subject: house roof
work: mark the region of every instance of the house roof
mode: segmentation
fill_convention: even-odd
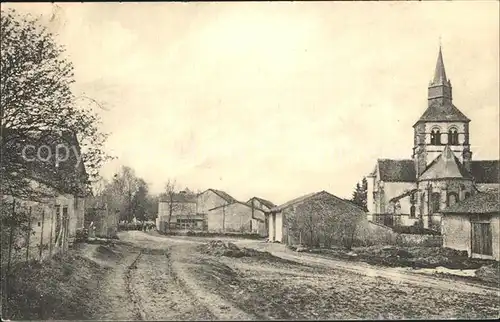
[[[465,214],[477,214],[496,213],[500,213],[500,195],[498,190],[494,191],[480,192],[470,197],[443,210],[442,209],[442,213],[447,214],[454,214],[458,213]]]
[[[472,176],[458,159],[452,151],[448,145],[446,145],[442,153],[429,164],[422,174],[418,179],[423,180],[442,179],[449,178],[472,179]]]
[[[6,152],[3,156],[2,172],[5,177],[15,177],[22,178],[26,180],[33,180],[47,186],[52,188],[61,193],[66,193],[84,196],[90,194],[90,188],[88,182],[88,175],[81,157],[80,146],[77,137],[73,133],[67,132],[58,133],[53,131],[48,131],[25,133],[21,133],[15,130],[5,130],[2,134],[2,140],[5,140],[4,147]],[[60,162],[56,163],[56,152],[59,158]],[[37,151],[44,159],[37,157]],[[21,188],[20,184],[17,188]]]
[[[500,160],[479,160],[471,162],[471,172],[474,178],[476,183],[500,183]]]
[[[200,195],[208,191],[211,191],[223,199],[228,203],[233,203],[238,201],[227,193],[223,191],[215,189],[210,188],[201,193],[200,194]]]
[[[303,202],[309,199],[313,199],[318,197],[325,196],[325,195],[329,197],[337,204],[342,206],[343,208],[350,209],[350,211],[362,212],[365,213],[363,209],[351,202],[338,197],[328,192],[323,190],[323,191],[311,193],[291,200],[279,206],[272,208],[269,212],[278,212],[296,204]]]
[[[433,101],[415,124],[415,125],[420,122],[470,122],[470,119],[465,116],[459,109],[450,102],[445,102]]]
[[[257,197],[253,197],[246,202],[249,203],[253,200],[257,200],[258,201],[265,206],[270,209],[274,207],[276,207],[276,205],[270,201],[262,198]]]
[[[387,182],[416,182],[416,174],[414,161],[410,159],[397,160],[389,159],[379,159],[377,163],[378,168],[380,175],[380,180]]]

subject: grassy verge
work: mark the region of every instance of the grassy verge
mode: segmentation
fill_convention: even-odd
[[[2,276],[2,279],[9,285],[5,285],[2,309],[2,315],[3,319],[20,320],[56,320],[87,319],[92,317],[94,310],[91,303],[99,279],[105,274],[106,270],[91,260],[70,253],[63,255],[56,255],[52,258],[41,263],[37,262],[22,264],[13,267],[9,276]]]

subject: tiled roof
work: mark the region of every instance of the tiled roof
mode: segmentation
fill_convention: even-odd
[[[276,205],[270,201],[262,198],[257,197],[253,197],[247,201],[247,203],[251,203],[251,201],[255,199],[265,206],[270,209],[274,207],[276,207]]]
[[[380,175],[380,180],[387,182],[416,182],[416,174],[414,161],[410,159],[399,160],[383,159],[378,159],[378,168]]]
[[[444,214],[451,213],[475,214],[496,213],[500,213],[500,202],[499,191],[497,190],[493,192],[481,192],[447,208],[442,211]]]
[[[351,202],[345,200],[327,192],[323,190],[323,191],[308,194],[291,200],[277,207],[272,208],[270,211],[273,212],[278,212],[293,205],[303,202],[309,199],[312,199],[324,196],[330,197],[329,200],[332,200],[340,210],[344,210],[347,212],[354,212],[358,213],[360,212],[364,213],[365,211],[361,208]]]
[[[426,169],[418,179],[421,180],[443,179],[448,178],[457,178],[472,179],[471,173],[469,173],[451,150],[449,146],[445,146],[445,147],[442,153],[428,165]]]
[[[460,122],[469,122],[470,120],[456,107],[452,103],[448,103],[443,104],[437,101],[433,101],[416,123],[423,122],[438,122],[440,121],[451,122],[455,121]]]
[[[223,191],[214,189],[207,189],[212,191],[216,194],[229,203],[233,203],[238,201],[227,193]]]
[[[471,172],[474,178],[476,183],[500,183],[500,160],[479,160],[471,162]]]

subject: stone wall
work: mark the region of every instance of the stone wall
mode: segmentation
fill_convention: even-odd
[[[396,241],[396,244],[400,246],[413,246],[436,247],[441,247],[443,244],[443,240],[442,236],[425,235],[411,234],[398,234]]]

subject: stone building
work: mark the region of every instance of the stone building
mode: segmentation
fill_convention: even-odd
[[[447,208],[442,211],[443,218],[442,223],[443,246],[454,249],[466,251],[470,257],[488,259],[500,260],[500,219],[500,209],[499,190],[480,192],[461,202]]]
[[[478,192],[499,186],[500,160],[473,160],[469,130],[470,120],[453,104],[452,87],[451,82],[447,77],[445,70],[441,48],[440,48],[433,78],[428,87],[428,107],[414,125],[414,142],[412,159],[393,160],[389,159],[379,159],[372,173],[368,174],[368,197],[367,204],[369,212],[368,219],[378,221],[383,220],[390,225],[409,225],[420,224],[427,228],[439,230],[441,221],[440,210],[466,199]]]

